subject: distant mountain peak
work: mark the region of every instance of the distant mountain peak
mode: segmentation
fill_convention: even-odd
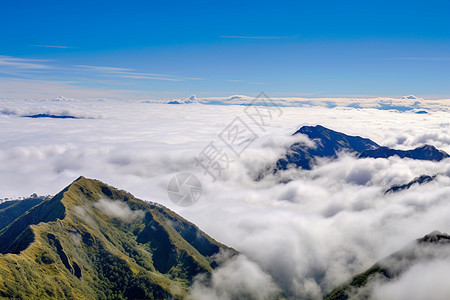
[[[336,131],[332,130],[321,125],[314,126],[303,126],[292,135],[303,134],[307,135],[311,139],[320,139],[320,140],[324,146],[324,148],[327,152],[327,146],[331,148],[330,154],[335,155],[338,150],[346,149],[352,151],[360,152],[364,150],[370,149],[374,149],[379,147],[379,145],[369,139],[358,136],[352,136]],[[326,146],[324,144],[324,143],[328,145]]]
[[[277,163],[276,170],[284,170],[291,166],[300,167],[303,169],[310,170],[315,163],[316,158],[327,157],[336,158],[339,152],[345,151],[350,152],[359,153],[365,150],[379,148],[378,144],[368,139],[357,136],[352,136],[329,129],[321,125],[314,126],[303,126],[292,135],[302,134],[305,135],[310,139],[316,143],[316,147],[312,148],[300,143],[293,144],[288,151],[285,158],[281,158]]]
[[[392,187],[385,191],[385,194],[394,193],[409,189],[410,188],[414,185],[420,185],[428,183],[434,180],[437,176],[437,175],[430,176],[428,175],[422,175],[420,176],[415,178],[411,181],[405,184],[397,185],[392,186]]]
[[[400,99],[407,100],[423,100],[423,99],[411,94],[411,95],[406,96],[402,96],[402,98]]]
[[[190,98],[184,99],[174,99],[167,102],[167,104],[197,104],[199,103],[195,94],[194,94],[189,97]]]
[[[439,231],[436,230],[432,232],[417,240],[419,244],[420,243],[424,243],[441,244],[449,244],[450,242],[450,235],[449,235],[446,233],[442,233]]]
[[[384,146],[379,148],[366,150],[360,153],[359,156],[361,158],[388,158],[393,156],[397,156],[401,158],[408,158],[420,160],[440,161],[446,158],[450,157],[446,152],[442,151],[431,145],[424,145],[411,150],[401,150],[393,149]]]
[[[398,150],[379,145],[375,142],[369,139],[358,136],[352,136],[336,131],[332,130],[321,125],[314,126],[303,126],[292,135],[303,134],[316,143],[316,147],[310,147],[304,144],[298,143],[292,144],[285,156],[277,161],[275,171],[280,170],[285,170],[291,166],[309,170],[314,166],[317,158],[336,158],[339,152],[348,152],[353,153],[359,158],[388,158],[395,155],[401,158],[408,158],[422,160],[438,161],[450,157],[447,153],[438,149],[431,145],[425,145],[412,150]]]

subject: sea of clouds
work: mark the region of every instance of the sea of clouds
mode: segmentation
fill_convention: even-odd
[[[303,125],[320,125],[348,134],[369,138],[382,145],[400,149],[410,149],[428,143],[450,154],[450,121],[447,103],[420,99],[420,109],[426,109],[428,114],[416,114],[417,99],[398,99],[415,109],[398,111],[375,105],[344,105],[304,105],[300,107],[281,107],[281,113],[273,114],[264,127],[256,126],[244,112],[246,106],[190,104],[173,105],[131,101],[26,101],[4,100],[0,102],[0,198],[14,198],[35,193],[42,195],[55,194],[81,175],[97,179],[130,192],[139,198],[163,204],[197,225],[215,239],[240,251],[243,255],[230,261],[216,271],[209,282],[200,277],[193,286],[192,296],[208,295],[208,299],[232,299],[237,291],[262,299],[269,299],[281,289],[295,299],[319,299],[333,288],[414,240],[434,230],[450,233],[450,159],[439,162],[415,161],[393,157],[386,159],[358,159],[344,153],[336,161],[323,161],[311,171],[305,172],[291,170],[284,174],[266,176],[261,180],[255,181],[262,170],[268,170],[293,142],[312,143],[304,137],[290,135]],[[409,295],[411,284],[421,293],[433,288],[446,271],[434,262],[414,267],[397,281],[379,288],[375,299],[399,299],[398,295]],[[167,186],[172,177],[181,172],[190,172],[201,179],[203,194],[197,204],[185,208],[176,206],[167,198]],[[228,149],[219,136],[237,116],[248,125],[258,137],[238,156]],[[212,142],[233,159],[222,175],[214,181],[194,160]],[[423,174],[439,174],[433,182],[400,193],[384,195],[385,190],[395,184],[404,184]],[[71,115],[80,119],[27,118],[22,116],[35,114]],[[418,281],[417,276],[420,272],[437,280]],[[290,180],[280,183],[280,175]],[[442,288],[441,292],[449,296],[449,290]]]

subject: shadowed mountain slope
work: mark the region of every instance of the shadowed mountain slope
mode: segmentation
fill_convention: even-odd
[[[409,183],[401,185],[395,185],[390,188],[386,190],[385,194],[394,193],[409,189],[410,188],[414,185],[421,185],[432,181],[438,176],[436,175],[431,176],[427,175],[422,175],[418,177],[409,182]]]
[[[316,143],[316,147],[311,147],[301,143],[296,143],[291,146],[284,157],[277,161],[275,171],[280,170],[285,170],[290,167],[294,167],[309,170],[314,166],[317,158],[336,158],[340,152],[347,152],[355,154],[358,158],[386,158],[397,155],[401,158],[406,158],[422,160],[440,161],[450,156],[446,152],[441,151],[430,145],[426,145],[412,150],[398,150],[381,146],[369,139],[356,136],[350,136],[318,125],[316,126],[303,126],[292,135],[303,134]]]
[[[365,158],[369,157],[374,158],[388,158],[392,156],[397,156],[401,158],[408,158],[420,160],[439,161],[449,157],[449,156],[446,152],[439,150],[433,146],[429,145],[427,145],[411,150],[399,150],[393,149],[386,147],[380,147],[376,149],[372,149],[363,151],[359,156],[361,158]]]
[[[0,230],[7,226],[17,218],[33,207],[39,204],[46,199],[43,197],[36,197],[34,198],[29,198],[21,200],[12,200],[4,202],[0,204]]]
[[[285,169],[290,165],[308,170],[312,168],[315,158],[319,158],[326,157],[335,158],[339,152],[344,151],[360,153],[365,150],[378,148],[379,145],[368,139],[357,136],[351,136],[335,131],[331,130],[320,125],[315,126],[303,126],[292,135],[300,134],[304,134],[310,139],[316,142],[316,147],[312,148],[300,143],[293,144],[288,151],[285,158],[280,159],[277,163],[277,169]]]

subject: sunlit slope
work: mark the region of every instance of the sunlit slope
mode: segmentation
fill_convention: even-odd
[[[0,297],[12,297],[24,299],[69,298],[81,299],[130,298],[158,299],[171,297],[183,298],[195,275],[202,273],[210,273],[216,265],[212,257],[221,250],[236,252],[231,249],[218,243],[201,231],[196,226],[164,207],[136,199],[129,193],[115,189],[99,181],[81,177],[51,199],[46,200],[29,210],[0,232],[1,250],[4,256],[0,256]]]

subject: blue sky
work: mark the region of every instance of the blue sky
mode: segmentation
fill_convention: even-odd
[[[0,93],[9,97],[28,97],[34,91],[43,97],[62,94],[69,96],[164,98],[198,96],[228,96],[234,94],[256,95],[261,90],[272,96],[296,96],[319,97],[348,96],[397,96],[411,94],[427,97],[444,97],[450,95],[450,22],[448,1],[236,1],[48,1],[0,0]]]

